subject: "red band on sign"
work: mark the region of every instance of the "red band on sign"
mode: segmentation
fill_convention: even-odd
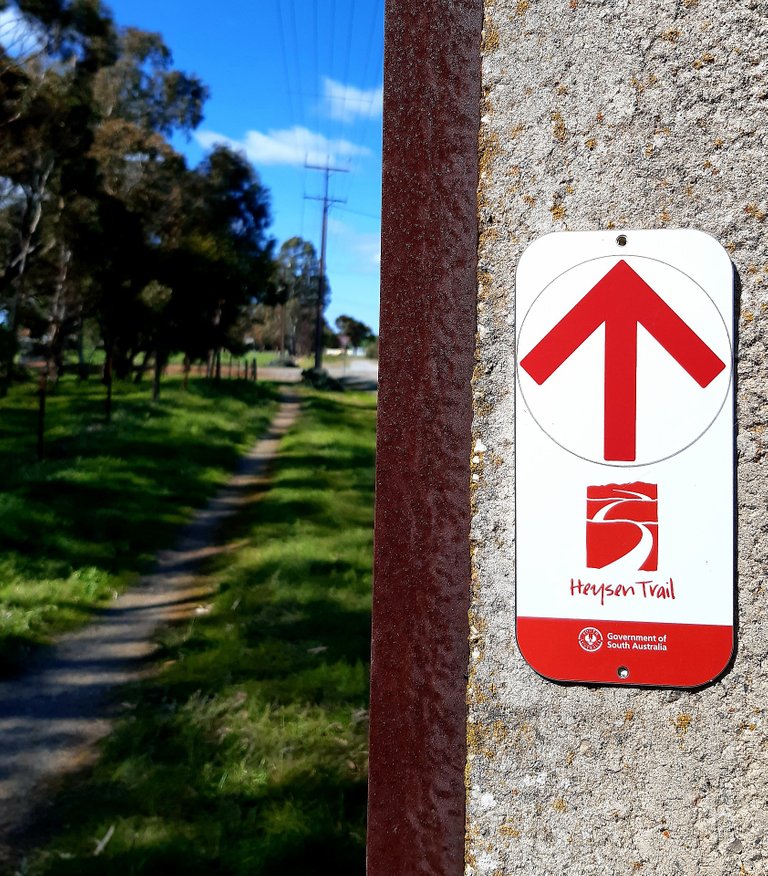
[[[539,673],[551,680],[680,687],[697,687],[713,680],[725,670],[732,656],[734,642],[732,626],[681,624],[602,620],[517,617],[517,641],[524,658]]]

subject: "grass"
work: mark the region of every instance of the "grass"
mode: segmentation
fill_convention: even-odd
[[[218,388],[204,381],[192,381],[187,392],[174,380],[165,381],[159,403],[150,402],[150,386],[115,385],[113,423],[105,425],[103,415],[104,388],[97,379],[80,384],[75,378],[64,378],[47,402],[46,461],[36,461],[36,399],[33,383],[16,386],[0,404],[0,477],[3,487],[0,497],[0,673],[12,672],[25,661],[31,651],[55,634],[84,621],[94,607],[113,597],[148,567],[157,549],[172,545],[178,528],[228,476],[241,452],[265,427],[276,407],[276,389],[270,385],[223,381]]]
[[[245,355],[232,357],[235,370],[238,362],[250,364],[255,357],[258,367],[268,366],[280,357],[280,350],[260,350],[256,351],[250,351]],[[86,351],[85,360],[90,366],[103,366],[105,356],[103,348],[94,348]],[[179,367],[184,363],[184,354],[177,353],[170,356],[168,361],[170,365]],[[296,360],[301,368],[310,367],[313,362],[313,358],[310,354]],[[222,372],[226,373],[229,366],[230,355],[225,349],[222,353]],[[71,351],[66,354],[66,362],[72,367],[77,365],[77,355]],[[191,364],[193,373],[197,373],[202,366],[202,362],[198,360]],[[149,372],[152,367],[150,362]]]
[[[43,831],[49,836],[43,848],[32,853],[21,871],[38,876],[79,874],[194,874],[313,876],[363,874],[375,412],[372,396],[306,394],[303,415],[284,441],[270,490],[244,510],[230,531],[230,550],[213,561],[210,571],[220,586],[210,612],[164,634],[161,674],[133,689],[127,698],[127,713],[105,744],[102,759],[89,778],[60,796]],[[99,840],[110,837],[100,856],[93,855]]]
[[[249,366],[255,357],[258,367],[266,365],[271,361],[278,357],[280,353],[273,351],[250,351],[242,356],[232,356],[233,367],[236,370],[238,362],[243,363],[247,362]],[[230,358],[230,354],[225,349],[221,355],[222,373],[226,374],[228,370]],[[183,354],[173,354],[169,360],[169,364],[179,366],[183,365],[184,358]],[[194,373],[203,364],[199,361],[195,361],[192,366]]]

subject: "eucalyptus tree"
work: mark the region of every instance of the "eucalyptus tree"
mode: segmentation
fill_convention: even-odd
[[[55,36],[35,44],[44,46],[29,56],[14,57],[2,50],[0,78],[0,172],[4,237],[0,267],[0,302],[3,308],[5,330],[14,336],[28,303],[30,290],[27,275],[34,262],[49,259],[51,249],[56,248],[58,266],[49,296],[57,309],[61,301],[60,291],[71,259],[71,248],[55,232],[72,226],[63,216],[73,203],[97,188],[94,170],[87,158],[95,119],[89,88],[91,67],[109,56],[103,51],[89,52],[86,37],[76,42],[68,27],[62,25]],[[5,383],[10,378],[12,359],[7,356],[4,363]],[[36,307],[41,307],[41,295],[38,287]],[[105,28],[96,28],[101,43]]]
[[[375,335],[370,327],[364,323],[352,317],[346,315],[342,315],[335,319],[335,324],[339,334],[345,337],[351,347],[356,349],[361,347],[368,342],[374,339]]]
[[[136,353],[155,354],[156,371],[155,394],[158,390],[158,372],[167,354],[164,320],[170,293],[158,296],[157,290],[164,287],[160,277],[168,252],[179,246],[184,187],[188,176],[184,159],[169,144],[166,137],[177,130],[190,131],[200,122],[207,89],[199,79],[172,68],[172,55],[159,34],[124,27],[119,34],[119,50],[115,63],[101,68],[94,77],[94,99],[101,115],[91,152],[99,168],[103,199],[113,199],[141,226],[144,251],[136,264],[126,266],[128,274],[118,285],[100,286],[97,309],[106,351],[105,379],[110,382],[113,368],[120,377],[127,376]],[[120,209],[113,209],[109,214],[118,227],[105,223],[103,234],[114,238],[125,219]]]
[[[46,376],[59,374],[66,340],[87,320],[97,320],[106,354],[107,418],[110,414],[112,376],[127,377],[137,354],[155,358],[156,392],[159,372],[171,351],[218,361],[222,345],[236,346],[248,307],[264,297],[271,268],[268,194],[243,155],[223,147],[217,147],[192,171],[168,141],[173,132],[191,130],[200,122],[208,90],[199,79],[175,69],[171,53],[160,35],[117,26],[101,0],[0,0],[1,22],[15,22],[16,31],[0,30],[0,355],[7,383],[11,375],[15,337],[21,325],[30,330],[44,353]]]
[[[185,220],[179,248],[170,258],[169,272],[163,280],[174,289],[171,314],[183,352],[195,357],[205,348],[208,357],[209,373],[220,376],[220,349],[234,344],[233,331],[247,308],[264,297],[272,270],[272,242],[267,233],[270,220],[269,198],[255,171],[243,154],[224,146],[216,146],[187,178]]]
[[[285,343],[291,355],[303,355],[313,348],[318,295],[320,271],[320,260],[312,243],[297,236],[284,241],[276,258],[275,283],[280,292],[279,304],[284,310]],[[330,286],[327,277],[322,284],[323,293],[322,310],[326,308],[330,295]]]

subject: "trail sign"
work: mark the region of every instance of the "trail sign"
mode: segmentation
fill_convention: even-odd
[[[538,384],[542,383],[602,325],[605,330],[604,382],[604,456],[606,460],[635,461],[637,358],[637,338],[639,326],[643,326],[702,387],[707,387],[726,365],[622,258],[521,361],[521,366]]]
[[[555,680],[696,687],[718,676],[729,662],[733,648],[733,491],[732,348],[733,274],[729,256],[712,237],[690,229],[673,231],[573,232],[550,234],[534,242],[522,256],[517,273],[517,399],[516,436],[517,638],[526,661],[541,674]]]

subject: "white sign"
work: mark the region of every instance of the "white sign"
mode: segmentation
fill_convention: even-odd
[[[555,680],[694,687],[712,680],[726,668],[733,650],[733,268],[727,253],[712,237],[694,230],[626,231],[553,233],[537,240],[523,254],[517,272],[516,444],[517,640],[523,654],[534,670]]]

